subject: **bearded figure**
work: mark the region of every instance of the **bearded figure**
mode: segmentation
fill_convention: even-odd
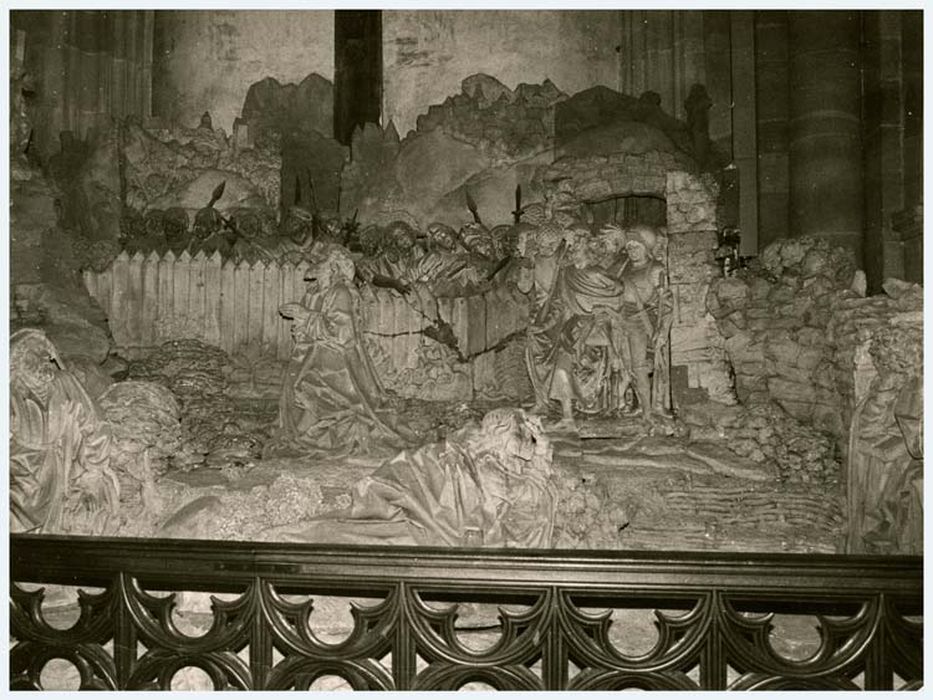
[[[276,235],[266,238],[262,245],[265,252],[265,257],[278,260],[278,262],[296,264],[303,262],[313,246],[315,240],[313,232],[314,218],[310,212],[298,206],[292,206],[283,213]]]
[[[290,241],[294,248],[302,250],[309,249],[314,241],[313,231],[314,225],[314,218],[311,213],[299,206],[291,206],[282,218],[280,235]]]
[[[519,272],[519,290],[533,294],[534,314],[529,329],[526,350],[526,366],[535,394],[535,413],[547,414],[551,400],[559,401],[562,412],[560,427],[575,428],[574,409],[587,413],[603,413],[607,408],[605,396],[611,366],[617,365],[611,339],[617,336],[618,311],[622,302],[623,289],[621,283],[600,266],[574,254],[584,246],[587,233],[581,229],[564,230],[552,224],[540,228],[521,246],[532,263]],[[577,246],[572,250],[564,237],[577,239]]]
[[[41,331],[26,328],[11,335],[10,356],[10,399],[11,403],[10,478],[11,532],[55,533],[66,532],[97,534],[105,528],[108,515],[115,510],[119,499],[119,482],[110,467],[111,437],[99,414],[98,408],[74,375],[66,370],[55,347]]]
[[[442,546],[467,546],[544,548],[552,546],[557,499],[552,462],[552,448],[538,418],[518,409],[502,408],[488,412],[479,426],[469,425],[443,441],[399,453],[358,484],[352,494],[352,503],[348,508],[322,515],[302,524],[267,531],[263,539],[308,542]]]
[[[409,282],[425,284],[435,297],[466,296],[477,292],[485,280],[488,264],[476,265],[475,257],[469,254],[461,245],[454,230],[442,223],[431,223],[427,229],[428,250],[425,255],[419,258],[409,273]]]
[[[189,218],[188,213],[184,208],[178,207],[173,207],[165,210],[163,217],[163,228],[166,241],[169,247],[175,250],[182,250],[188,246],[190,237],[189,232]]]
[[[280,309],[281,315],[291,321],[295,345],[287,371],[280,407],[276,445],[273,451],[295,451],[299,453],[351,454],[370,451],[384,445],[398,448],[408,443],[410,437],[386,409],[388,398],[363,343],[359,294],[353,283],[354,264],[346,248],[335,244],[318,243],[311,250],[306,278],[308,290],[300,302],[285,304]]]

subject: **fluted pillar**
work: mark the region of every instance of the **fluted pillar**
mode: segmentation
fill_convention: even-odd
[[[789,94],[788,13],[782,10],[770,11],[755,11],[755,52],[758,165],[758,223],[759,251],[775,240],[789,235]]]
[[[636,97],[647,90],[660,94],[662,108],[668,113],[682,119],[686,117],[684,102],[693,83],[706,83],[704,68],[703,12],[698,11],[635,10],[622,12],[622,34],[620,46],[620,91]]]
[[[146,119],[150,111],[153,10],[115,11],[67,10],[63,11],[16,11],[12,13],[12,24],[26,34],[26,66],[36,80],[38,92],[33,117],[33,150],[43,160],[59,150],[59,133],[70,130],[79,139],[85,139],[92,129],[109,126],[112,118],[134,114]]]
[[[790,230],[794,236],[814,235],[826,238],[835,244],[847,246],[855,251],[858,264],[862,263],[863,210],[862,191],[862,160],[860,112],[860,17],[857,11],[791,11],[788,16],[790,48]]]
[[[910,281],[923,282],[923,155],[923,17],[921,11],[903,11],[901,26],[901,62],[903,98],[901,104],[903,115],[903,138],[904,196],[905,210],[894,214],[894,228],[899,233],[903,248],[903,277]]]
[[[732,161],[733,151],[732,96],[733,92],[732,79],[731,12],[723,10],[703,10],[704,71],[706,88],[713,104],[709,112],[709,137],[728,161]]]

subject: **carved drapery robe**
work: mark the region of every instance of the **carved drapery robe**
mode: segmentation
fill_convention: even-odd
[[[359,294],[349,285],[339,282],[327,289],[308,291],[300,305],[310,313],[306,319],[296,320],[302,326],[296,330],[296,344],[288,367],[280,405],[278,439],[301,452],[361,453],[382,445],[398,448],[407,444],[410,436],[394,423],[394,417],[384,410],[386,395],[363,343],[358,321]]]
[[[11,386],[10,503],[10,532],[62,532],[66,525],[66,511],[77,492],[93,497],[85,505],[92,509],[113,509],[118,499],[118,485],[109,468],[112,437],[98,414],[95,404],[77,380],[67,372],[61,372],[53,379],[46,402],[29,392]]]

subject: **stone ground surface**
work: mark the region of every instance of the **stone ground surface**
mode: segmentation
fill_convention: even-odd
[[[637,421],[582,421],[578,436],[549,430],[554,446],[559,498],[555,526],[556,549],[834,552],[843,530],[843,493],[837,479],[814,488],[814,484],[787,482],[773,465],[757,463],[728,451],[723,444],[691,442],[674,425],[649,436]],[[379,458],[313,460],[295,458],[244,460],[164,474],[157,483],[158,510],[146,512],[137,495],[127,493],[121,514],[110,527],[123,536],[258,540],[266,528],[293,523],[348,504],[353,484],[379,466]],[[812,656],[819,644],[814,616],[778,615],[770,638],[776,652],[791,659]],[[623,654],[648,652],[657,637],[652,610],[614,611],[609,635]],[[495,642],[499,610],[487,604],[465,604],[459,612],[457,637],[465,644],[480,650]],[[321,640],[336,644],[352,630],[348,599],[316,597],[310,625]],[[197,637],[208,629],[212,618],[208,594],[180,595],[174,619],[181,631]],[[45,609],[52,624],[66,628],[77,616],[75,589],[51,588]],[[51,660],[42,675],[45,688],[73,689],[77,682],[76,670],[68,661]],[[173,689],[203,689],[208,681],[201,670],[188,667],[173,678]],[[477,407],[450,407],[452,422],[483,414]],[[315,689],[346,689],[341,678],[318,678]],[[469,689],[486,689],[482,684],[470,684]]]
[[[682,550],[834,552],[843,530],[844,497],[837,474],[819,484],[786,480],[784,473],[769,462],[758,463],[729,451],[725,442],[691,441],[674,424],[648,435],[639,420],[580,421],[578,434],[567,434],[545,424],[553,443],[558,496],[554,546],[559,549]],[[146,512],[131,492],[110,530],[123,536],[152,536],[240,540],[264,539],[263,530],[300,521],[349,504],[352,487],[381,464],[381,457],[364,456],[328,459],[288,458],[237,460],[166,473],[157,482],[158,507]],[[421,416],[424,435],[441,435],[448,427],[437,420],[455,424],[481,416],[485,407],[447,407],[444,418]]]

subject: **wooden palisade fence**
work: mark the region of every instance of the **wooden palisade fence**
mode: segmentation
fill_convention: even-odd
[[[103,272],[86,271],[83,276],[86,288],[107,314],[116,346],[130,355],[175,339],[192,338],[219,347],[231,354],[246,345],[260,346],[279,359],[288,358],[292,345],[288,322],[277,313],[281,304],[300,300],[306,289],[307,263],[224,261],[219,254],[157,253],[128,255],[124,250]],[[364,328],[382,341],[396,366],[404,365],[424,336],[419,333],[439,315],[450,323],[460,351],[465,355],[484,351],[527,324],[527,306],[515,292],[503,286],[479,295],[436,300],[422,289],[404,298],[395,291],[370,287],[363,290]]]
[[[170,251],[164,255],[122,252],[105,272],[84,272],[84,282],[91,296],[98,301],[107,315],[116,345],[126,351],[155,347],[168,340],[182,338],[196,338],[230,352],[239,346],[252,343],[274,347],[278,357],[287,358],[290,347],[289,326],[277,311],[281,304],[300,299],[305,289],[304,275],[307,265],[253,263],[224,261],[218,252],[209,255],[202,252],[192,256],[186,251],[177,256]]]

